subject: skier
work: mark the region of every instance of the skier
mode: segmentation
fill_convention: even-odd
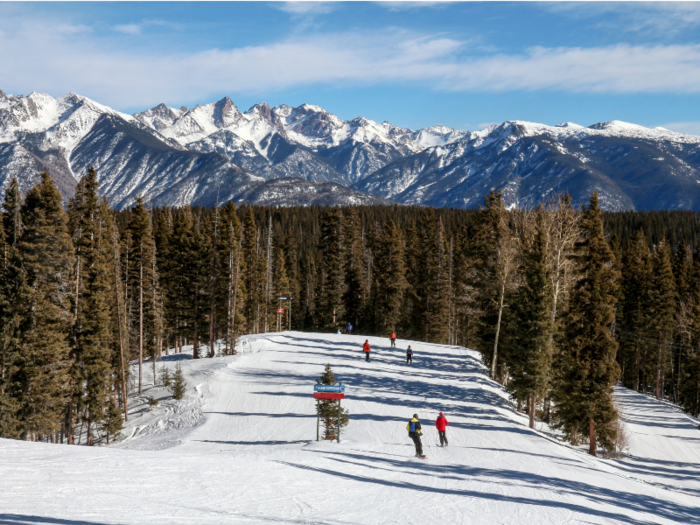
[[[394,331],[391,332],[390,337],[391,347],[393,348],[395,347],[396,339],[397,337]]]
[[[412,364],[412,358],[413,352],[410,345],[409,345],[407,349],[406,360],[407,358],[407,364],[410,363]]]
[[[417,414],[414,414],[412,419],[409,422],[406,428],[408,432],[409,437],[413,440],[416,450],[416,457],[423,459],[426,457],[423,453],[422,445],[421,440],[421,431],[422,431],[420,422],[419,422]]]
[[[363,345],[363,351],[365,352],[366,356],[366,361],[369,362],[370,356],[370,349],[371,351],[370,345],[368,342],[368,340],[367,339]]]
[[[436,421],[436,427],[438,431],[440,439],[440,446],[442,447],[448,445],[448,441],[446,437],[446,428],[449,424],[442,411],[440,412],[438,417]]]
[[[345,328],[347,334],[351,334],[353,329],[353,325],[352,327],[351,323],[348,323]]]

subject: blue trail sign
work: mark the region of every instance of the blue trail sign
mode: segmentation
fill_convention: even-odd
[[[344,393],[345,391],[345,386],[339,385],[314,385],[314,392],[323,392]]]

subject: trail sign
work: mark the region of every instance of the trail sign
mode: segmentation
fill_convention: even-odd
[[[320,392],[315,392],[313,395],[314,399],[344,399],[345,396],[344,393],[321,392]]]
[[[342,385],[314,385],[314,392],[327,392],[344,393],[346,387]]]
[[[284,311],[284,309],[282,308],[280,308],[276,311],[279,313],[283,313]]]

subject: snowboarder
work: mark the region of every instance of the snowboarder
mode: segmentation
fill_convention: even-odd
[[[363,350],[365,353],[366,357],[366,361],[368,362],[370,358],[370,349],[371,351],[370,345],[368,342],[368,340],[367,339],[363,345]]]
[[[390,338],[391,346],[393,349],[395,346],[397,336],[396,336],[395,332],[391,331],[393,332],[390,334]]]
[[[352,327],[351,323],[348,323],[345,328],[347,334],[351,334],[353,329],[353,325]]]
[[[409,436],[413,441],[415,445],[416,451],[416,457],[423,459],[426,457],[423,454],[421,439],[421,433],[422,431],[420,422],[419,422],[417,414],[414,414],[412,419],[409,422],[406,428]]]
[[[438,417],[436,421],[436,427],[438,431],[440,439],[440,446],[442,447],[448,445],[448,441],[446,437],[446,427],[449,423],[443,413],[444,412],[440,412]]]
[[[407,349],[406,360],[407,358],[407,364],[410,363],[412,364],[412,358],[413,352],[410,345],[409,345]]]

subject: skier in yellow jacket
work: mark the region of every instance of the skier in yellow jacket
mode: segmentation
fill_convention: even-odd
[[[422,445],[421,440],[421,434],[422,430],[420,422],[418,418],[417,414],[414,414],[412,419],[409,422],[406,428],[409,434],[409,436],[413,441],[415,445],[416,451],[416,456],[424,460],[426,456],[423,453]]]

